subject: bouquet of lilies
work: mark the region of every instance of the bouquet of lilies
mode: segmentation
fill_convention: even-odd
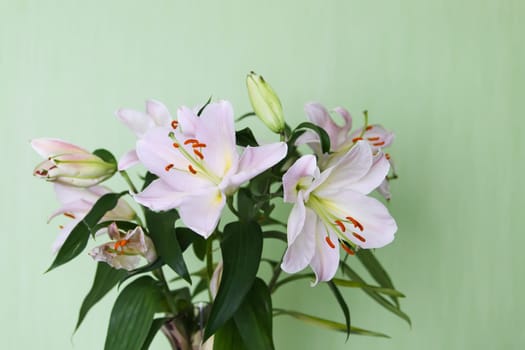
[[[343,290],[358,287],[383,307],[409,322],[408,316],[400,309],[399,298],[403,298],[371,250],[391,243],[398,226],[380,199],[390,200],[389,182],[397,177],[389,154],[383,151],[393,143],[393,133],[376,124],[369,124],[366,111],[363,126],[352,129],[352,118],[346,109],[339,107],[329,111],[319,103],[305,104],[307,120],[293,128],[285,122],[280,100],[274,91],[262,77],[252,72],[247,77],[248,94],[254,111],[241,116],[237,120],[256,115],[279,138],[278,142],[264,143],[257,139],[249,128],[235,130],[234,109],[229,101],[210,101],[194,108],[180,107],[174,117],[163,103],[147,100],[145,112],[121,108],[115,115],[138,137],[135,147],[118,160],[106,149],[91,151],[58,139],[34,139],[31,146],[45,159],[34,169],[34,175],[53,183],[61,207],[50,217],[64,216],[65,220],[53,245],[55,257],[49,271],[70,261],[84,252],[90,241],[97,240],[99,245],[90,248],[88,253],[97,264],[92,286],[81,305],[76,328],[80,326],[89,310],[113,288],[119,288],[119,293],[111,312],[105,346],[107,350],[147,349],[158,331],[163,331],[174,349],[273,349],[272,318],[283,315],[343,333],[387,337],[381,333],[354,327]],[[324,283],[342,311],[338,320],[332,320],[272,305],[272,296],[281,286],[310,279],[312,287]],[[129,187],[116,192],[100,184],[118,172]],[[268,257],[274,251],[263,250],[264,240],[282,241],[282,259]],[[287,223],[277,219],[274,208],[282,202],[292,204]],[[374,282],[368,282],[354,270],[357,263],[362,264]],[[128,171],[138,163],[143,166],[135,180]]]

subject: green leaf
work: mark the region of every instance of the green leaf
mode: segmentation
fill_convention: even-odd
[[[231,318],[243,301],[244,298],[250,289],[255,279],[261,258],[262,248],[262,234],[260,226],[254,222],[235,222],[225,225],[223,239],[221,243],[221,249],[223,261],[223,272],[221,281],[217,295],[211,309],[210,314],[204,335],[204,340],[208,339],[216,331]]]
[[[355,281],[352,281],[334,278],[332,280],[337,286],[344,287],[367,289],[383,294],[390,296],[399,297],[405,297],[405,295],[398,291],[394,289],[379,287],[370,285]]]
[[[131,271],[118,283],[119,287],[128,279],[143,273],[150,272],[160,268],[164,265],[164,261],[160,257],[156,259],[156,260],[149,264],[138,268]]]
[[[128,221],[110,220],[106,220],[101,222],[100,222],[92,228],[91,232],[94,234],[100,230],[104,228],[106,228],[113,223],[115,223],[119,229],[126,231],[129,231],[134,229],[138,226],[140,226],[135,222]]]
[[[57,267],[66,263],[73,259],[83,251],[87,244],[90,234],[97,224],[107,212],[113,209],[117,204],[120,197],[127,192],[119,193],[108,193],[99,198],[87,215],[73,229],[58,252],[53,262],[46,272],[50,271]]]
[[[197,116],[201,116],[202,113],[207,106],[211,103],[212,97],[213,96],[210,96],[205,104],[201,107],[197,113]]]
[[[104,350],[130,350],[141,349],[147,338],[153,321],[153,317],[160,304],[163,295],[161,290],[154,279],[148,276],[144,276],[134,281],[125,287],[118,297],[113,307],[105,343]]]
[[[206,246],[206,240],[201,236],[190,229],[185,227],[177,227],[175,230],[177,239],[183,253],[192,243],[194,248],[196,244],[200,246],[204,245],[204,250]]]
[[[236,326],[247,349],[254,350],[267,350],[274,349],[272,330],[272,304],[269,290],[265,283],[261,279],[257,278],[254,282],[250,291],[246,296],[244,301],[235,313],[233,318]]]
[[[396,290],[389,276],[386,271],[382,266],[375,256],[371,250],[367,249],[360,249],[356,254],[358,258],[370,274],[375,281],[382,287],[388,288],[394,290]],[[394,296],[391,298],[399,309],[399,300]]]
[[[411,321],[408,315],[407,315],[397,307],[389,302],[388,300],[373,290],[364,288],[363,291],[367,294],[378,303],[385,308],[399,317],[403,319],[411,326]],[[351,279],[361,283],[365,284],[365,281],[353,270],[348,266],[345,262],[341,261],[341,268],[344,274],[348,275]]]
[[[274,308],[275,316],[283,315],[287,315],[295,318],[302,321],[316,326],[338,331],[347,333],[347,328],[345,324],[340,323],[325,319],[305,314],[300,312],[281,309]],[[379,332],[371,331],[356,327],[351,327],[350,332],[351,334],[371,336],[377,337],[390,338],[388,335]]]
[[[214,337],[213,350],[249,350],[243,341],[239,331],[233,319],[231,319],[216,331]]]
[[[168,266],[169,266],[179,275],[189,283],[191,284],[191,278],[188,271],[176,233],[175,226],[175,222],[178,217],[178,213],[174,210],[163,212],[154,212],[146,208],[145,209],[145,216],[150,235],[158,254]]]
[[[90,309],[99,301],[121,280],[129,273],[125,270],[119,269],[115,269],[103,262],[98,262],[94,280],[90,290],[84,299],[80,309],[77,323],[75,328],[75,332],[78,329]]]
[[[351,325],[350,312],[347,304],[342,295],[337,287],[332,281],[328,281],[327,283],[330,288],[340,306],[345,318],[346,331],[347,335],[347,341],[350,335]]]
[[[310,122],[303,122],[296,127],[293,134],[291,141],[295,141],[302,133],[301,129],[309,129],[315,132],[319,135],[322,151],[324,153],[330,153],[330,139],[326,131],[322,128]]]
[[[156,318],[158,319],[154,319],[151,325],[147,336],[141,348],[141,350],[148,350],[150,345],[158,331],[161,329],[164,324],[170,320],[170,318]]]
[[[250,195],[250,191],[245,188],[240,188],[237,195],[237,205],[239,217],[242,221],[250,221],[255,219],[258,212],[257,207]]]
[[[255,147],[259,145],[258,144],[253,133],[250,128],[247,127],[236,132],[236,144],[239,146],[244,146],[242,147],[251,146]]]
[[[236,119],[236,122],[238,122],[242,120],[251,116],[256,116],[256,113],[254,112],[247,112]]]
[[[268,238],[277,239],[282,241],[287,242],[287,234],[279,231],[271,230],[269,231],[265,231],[263,232],[263,236],[264,238]]]
[[[111,164],[117,165],[117,161],[113,154],[109,151],[105,149],[98,149],[94,151],[93,150],[93,154],[98,157],[102,159],[104,161]]]

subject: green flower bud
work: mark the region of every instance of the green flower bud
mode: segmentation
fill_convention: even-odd
[[[276,133],[282,133],[285,127],[285,123],[281,103],[277,95],[267,82],[263,78],[263,77],[251,71],[247,76],[246,82],[250,101],[255,113],[264,123],[269,129]]]

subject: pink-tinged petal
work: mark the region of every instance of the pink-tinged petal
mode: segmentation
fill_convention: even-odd
[[[388,173],[390,168],[390,164],[383,153],[379,151],[373,158],[373,163],[369,171],[363,177],[352,184],[348,188],[353,190],[364,194],[368,194],[379,186],[385,179]]]
[[[153,99],[146,101],[146,109],[147,113],[153,120],[156,126],[169,127],[171,122],[172,118],[169,111],[166,106],[162,103]]]
[[[179,126],[184,134],[189,137],[193,137],[199,121],[198,119],[199,117],[192,110],[187,107],[183,106],[178,109],[177,113]]]
[[[221,259],[217,265],[217,266],[214,271],[211,278],[209,287],[213,300],[216,296],[219,288],[222,276],[223,268],[223,263]]]
[[[383,126],[376,124],[373,125],[369,125],[367,129],[363,135],[363,139],[369,143],[372,148],[374,152],[382,148],[390,147],[394,140],[394,136],[393,132],[386,130]],[[360,136],[362,132],[362,128],[359,128],[350,134],[349,139],[353,139]]]
[[[283,176],[282,180],[283,182],[284,202],[292,203],[296,202],[297,198],[298,186],[307,188],[311,183],[317,168],[315,156],[311,155],[304,155],[295,162],[287,171]]]
[[[205,238],[211,235],[217,226],[222,210],[225,204],[225,195],[220,192],[217,188],[210,187],[191,194],[185,197],[178,208],[181,219],[186,226]]]
[[[329,281],[335,276],[339,263],[339,249],[337,237],[334,233],[327,231],[322,222],[318,219],[315,238],[316,243],[315,248],[315,252],[310,262],[310,265],[316,276],[316,280],[312,284],[313,287],[322,281]],[[327,241],[327,237],[329,237],[332,247]]]
[[[181,192],[190,191],[194,188],[198,188],[210,186],[211,181],[203,176],[205,175],[199,172],[195,174],[190,173],[189,168],[190,163],[183,155],[179,149],[173,146],[174,141],[168,135],[173,129],[163,128],[154,128],[146,133],[144,137],[137,142],[137,147],[136,152],[141,162],[148,170],[161,178],[174,189]],[[179,140],[179,147],[186,147],[187,153],[192,152],[191,145],[184,145],[182,140]],[[176,132],[177,138],[182,138],[182,135]]]
[[[239,160],[235,138],[234,120],[233,109],[229,101],[220,101],[218,102],[209,104],[204,110],[200,118],[198,126],[195,133],[195,137],[201,142],[207,145],[201,151],[204,156],[204,160],[208,168],[221,178],[227,174],[230,170],[235,171]]]
[[[106,243],[106,244],[96,247],[88,254],[96,261],[99,262],[104,262],[116,269],[124,269],[130,271],[138,267],[140,263],[140,256],[136,255],[117,254],[112,250],[114,243]]]
[[[126,170],[140,162],[135,149],[129,151],[121,157],[118,163],[118,170],[121,171]]]
[[[287,226],[287,237],[288,245],[290,245],[294,242],[298,235],[302,232],[305,225],[306,215],[306,209],[304,204],[302,192],[299,192],[298,199],[292,209],[289,215]]]
[[[53,254],[56,254],[60,249],[71,232],[75,227],[82,219],[82,217],[77,217],[77,218],[70,221],[62,227],[59,234],[56,238],[52,245],[52,250]]]
[[[119,109],[116,113],[117,118],[123,123],[140,138],[146,133],[146,131],[156,126],[151,117],[145,113],[133,110],[127,109]]]
[[[136,201],[154,211],[163,211],[172,209],[179,206],[186,194],[182,192],[177,192],[168,184],[161,179],[157,179],[150,184],[145,190],[133,196]]]
[[[116,241],[120,240],[120,232],[118,227],[116,223],[114,222],[110,224],[107,229],[107,232],[109,236],[112,240]]]
[[[246,147],[240,159],[237,171],[237,173],[230,177],[228,182],[228,186],[236,190],[240,185],[275,165],[285,157],[287,153],[287,145],[283,142],[279,142],[256,147]],[[226,190],[227,194],[230,190]]]
[[[45,158],[52,157],[63,154],[72,153],[90,153],[84,149],[72,144],[59,139],[49,138],[39,138],[31,141],[31,145],[34,150],[40,155]]]
[[[304,133],[299,136],[295,142],[295,145],[298,146],[305,144],[306,144],[313,150],[315,154],[320,155],[322,154],[322,152],[319,135],[313,131],[307,130]]]
[[[373,163],[373,156],[370,146],[365,142],[359,141],[344,155],[340,158],[339,158],[331,171],[330,176],[327,177],[323,184],[320,185],[316,191],[322,195],[322,191],[329,191],[347,188],[363,178],[369,171]]]
[[[350,130],[352,126],[352,118],[349,112],[345,108],[341,107],[337,107],[333,109],[333,110],[342,117],[344,121],[344,125],[340,128],[343,130],[347,130],[346,131],[347,134]]]
[[[360,193],[349,190],[339,190],[329,194],[328,200],[332,202],[331,207],[334,208],[334,214],[343,220],[349,216],[358,224],[352,224],[350,220],[346,225],[346,229],[345,234],[353,243],[363,248],[380,248],[392,242],[397,228],[397,224],[384,205],[377,200]]]
[[[352,121],[349,113],[343,107],[337,107],[334,111],[343,117],[344,124],[341,126],[337,125],[331,117],[329,113],[324,106],[318,103],[310,103],[305,105],[305,111],[309,120],[322,128],[326,131],[330,139],[332,151],[336,151],[347,139],[347,135],[351,127],[351,123]]]
[[[117,203],[117,206],[113,209],[105,214],[101,221],[122,220],[133,220],[137,215],[136,213],[128,203],[124,199],[120,198]]]
[[[288,247],[284,256],[281,268],[288,273],[295,273],[300,271],[308,265],[314,255],[316,249],[315,245],[316,243],[315,239],[318,219],[316,215],[312,210],[307,208],[305,214],[304,224],[301,232],[293,242],[288,241]]]
[[[74,218],[80,217],[84,215],[89,212],[93,205],[94,204],[81,199],[66,203],[60,208],[51,214],[48,220],[48,223],[54,218],[60,215],[65,214],[69,217]]]
[[[82,200],[88,203],[93,204],[97,201],[99,197],[106,193],[110,193],[110,190],[102,186],[95,186],[88,188],[81,188],[69,186],[57,183],[55,183],[54,186],[55,193],[58,200],[61,204],[65,204],[74,202]]]

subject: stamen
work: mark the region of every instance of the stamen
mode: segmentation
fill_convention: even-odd
[[[178,121],[174,120],[171,122],[171,125],[174,130],[175,129],[178,127]]]
[[[166,164],[165,171],[169,172],[174,166],[174,164],[168,164],[167,166]]]
[[[386,153],[385,156],[386,159],[389,160],[390,160],[391,157],[389,153]]]
[[[334,244],[331,240],[329,236],[327,236],[325,237],[326,243],[331,247],[329,248],[335,249],[335,245]]]
[[[66,211],[63,215],[70,218],[74,219],[76,218],[74,214],[67,212]]]
[[[191,146],[194,148],[203,148],[207,146],[206,144],[202,143],[195,143]]]
[[[352,232],[352,235],[362,242],[364,242],[362,243],[366,242],[366,239],[362,236],[354,232]]]
[[[178,148],[181,146],[179,144],[175,142],[175,143],[172,144],[174,148]]]
[[[346,227],[345,226],[342,222],[343,221],[337,220],[335,220],[335,224],[337,224],[342,232],[345,232],[346,231]]]
[[[379,142],[371,144],[374,146],[383,146],[385,144],[384,140],[383,142]]]
[[[370,126],[367,126],[365,130],[367,131],[372,129],[373,127],[373,125],[368,125]]]
[[[48,170],[44,169],[40,170],[36,170],[35,173],[37,175],[42,176],[46,176],[48,174]]]
[[[186,140],[185,140],[184,144],[186,145],[191,143],[193,144],[197,144],[200,142],[196,139],[188,139]]]
[[[361,137],[356,137],[352,139],[352,142],[355,143],[358,141],[363,140],[363,138]]]
[[[347,254],[351,255],[355,255],[355,252],[348,247],[345,243],[341,242],[341,245],[343,249],[344,249]]]
[[[370,141],[376,141],[380,140],[380,137],[368,137],[367,140]]]
[[[199,150],[195,149],[193,151],[201,160],[204,159],[204,156]]]
[[[363,225],[358,221],[350,216],[347,216],[346,219],[350,221],[354,226],[354,227],[359,229],[361,231],[365,230],[364,229]]]
[[[56,167],[58,166],[55,165],[51,166],[48,170],[48,171],[58,168]]]
[[[128,240],[124,239],[120,240],[116,242],[115,242],[114,246],[114,250],[119,250],[119,248],[123,248],[124,247],[128,244]]]
[[[197,175],[197,172],[193,167],[191,164],[189,166],[188,164],[188,169],[191,173],[195,175],[196,173]]]
[[[60,230],[64,229],[64,226],[62,225],[57,226],[60,228],[58,229],[62,229]]]

